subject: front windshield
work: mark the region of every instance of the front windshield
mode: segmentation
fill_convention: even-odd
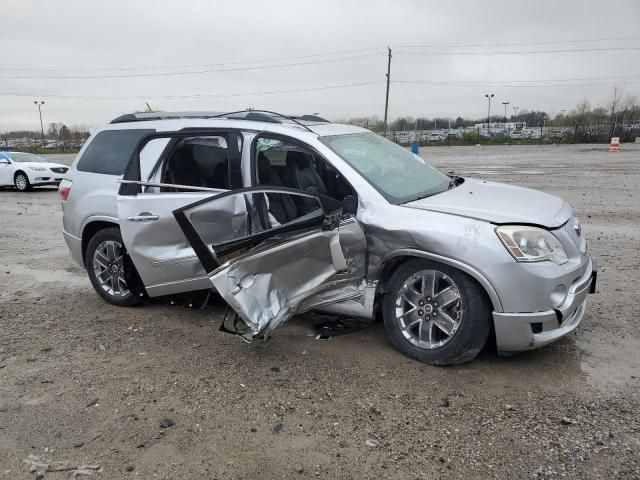
[[[434,168],[420,161],[412,153],[400,146],[372,132],[321,137],[321,141],[348,163],[356,170],[391,203],[404,203],[445,191],[449,186],[451,178]]]
[[[22,163],[23,162],[44,163],[48,163],[50,162],[46,159],[30,153],[11,153],[11,158],[13,161]]]

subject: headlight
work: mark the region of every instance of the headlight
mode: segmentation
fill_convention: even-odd
[[[30,166],[29,169],[35,171],[47,171],[47,168],[43,167],[35,166]]]
[[[541,228],[526,226],[511,225],[507,226],[500,226],[495,229],[498,236],[507,249],[518,262],[536,262],[549,260],[556,264],[560,265],[566,263],[568,259],[567,255],[560,241],[551,233]]]

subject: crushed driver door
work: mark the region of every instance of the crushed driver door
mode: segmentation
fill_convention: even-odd
[[[361,297],[364,289],[366,242],[363,230],[352,214],[343,212],[342,204],[330,198],[287,188],[252,187],[221,194],[196,202],[174,211],[175,218],[208,274],[213,286],[237,314],[236,331],[246,339],[263,338],[293,315],[328,304]],[[206,231],[226,227],[237,234],[223,241],[212,242]],[[215,214],[218,204],[226,210],[233,204],[233,211],[220,215]]]

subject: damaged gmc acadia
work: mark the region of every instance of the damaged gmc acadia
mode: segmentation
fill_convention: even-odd
[[[97,293],[113,305],[132,306],[150,298],[202,290],[218,292],[235,312],[232,326],[222,327],[249,340],[264,338],[293,315],[313,310],[373,319],[380,311],[390,343],[403,354],[423,362],[441,365],[462,363],[474,359],[492,335],[500,353],[523,351],[548,344],[576,329],[584,315],[587,293],[594,293],[597,268],[570,204],[556,197],[526,188],[444,174],[405,149],[363,128],[333,123],[312,115],[291,117],[271,112],[253,110],[229,113],[203,112],[128,114],[95,131],[73,163],[59,189],[64,211],[64,236],[74,259],[85,268]]]

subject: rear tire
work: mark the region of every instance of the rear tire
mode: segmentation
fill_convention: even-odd
[[[97,232],[88,243],[85,258],[86,269],[90,280],[97,293],[107,302],[117,306],[130,307],[141,304],[144,296],[140,294],[144,291],[136,270],[127,253],[119,229],[115,227],[108,227]]]
[[[421,259],[414,259],[402,264],[390,277],[386,294],[383,300],[383,314],[386,334],[391,344],[402,353],[421,362],[437,365],[449,365],[465,363],[474,359],[484,347],[490,332],[490,307],[488,298],[482,288],[468,275],[454,268],[434,262]]]
[[[32,188],[28,176],[23,172],[17,172],[14,177],[14,184],[17,190],[23,192],[28,191]]]

